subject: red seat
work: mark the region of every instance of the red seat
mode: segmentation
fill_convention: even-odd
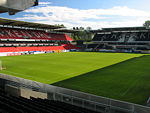
[[[49,46],[45,47],[0,47],[0,52],[16,52],[29,51],[47,51],[58,50],[62,50],[66,49],[62,46]]]
[[[70,44],[62,44],[62,45],[66,50],[75,49],[80,49],[74,45]]]
[[[44,31],[34,30],[25,30],[21,29],[7,28],[0,28],[0,39],[33,39],[48,40],[62,40],[69,41],[73,41],[68,35],[64,34],[48,33]]]

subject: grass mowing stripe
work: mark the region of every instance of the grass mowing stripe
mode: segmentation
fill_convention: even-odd
[[[63,80],[77,76],[81,74],[85,73],[101,68],[120,62],[134,57],[140,56],[141,55],[127,54],[123,54],[115,53],[117,54],[111,53],[89,53],[91,52],[83,53],[79,52],[77,53],[64,53],[46,54],[34,55],[16,56],[0,57],[0,58],[3,62],[3,65],[5,65],[8,71],[12,71],[16,73],[21,73],[25,75],[33,76],[33,78],[32,79],[28,77],[22,76],[19,77],[21,77],[33,80],[45,83],[51,84],[58,81]],[[3,70],[2,73],[6,73],[7,75],[7,71]],[[18,76],[19,76],[18,74],[13,74],[11,75]],[[48,79],[52,81],[51,82],[47,82]],[[42,80],[43,78],[47,80]]]
[[[10,74],[10,72],[14,72],[11,75],[44,83],[50,84],[54,84],[63,87],[65,87],[91,93],[102,96],[106,96],[112,98],[129,101],[135,102],[137,100],[136,102],[138,102],[145,101],[143,100],[144,95],[147,99],[147,94],[138,95],[142,97],[142,99],[137,99],[137,97],[132,100],[126,99],[129,98],[133,98],[131,97],[140,91],[136,91],[142,88],[136,88],[137,86],[140,87],[144,85],[142,81],[140,79],[141,85],[137,84],[136,85],[132,87],[130,86],[134,81],[135,77],[137,77],[137,75],[134,76],[134,73],[131,73],[132,76],[130,76],[128,69],[125,71],[121,69],[123,68],[127,68],[133,66],[134,68],[134,62],[131,63],[133,64],[125,65],[121,65],[124,63],[128,63],[133,60],[128,60],[133,58],[140,59],[135,57],[138,57],[143,56],[142,54],[138,54],[116,53],[107,53],[85,52],[73,52],[71,53],[58,53],[48,54],[32,55],[12,56],[4,57],[0,57],[0,58],[3,62],[3,64],[6,68],[6,70],[4,70],[0,71],[0,73]],[[132,92],[130,96],[128,92],[123,96],[119,96],[124,93],[124,92],[131,87],[130,93],[131,92]],[[141,73],[138,73],[139,77],[140,77]],[[133,90],[133,87],[135,87],[136,90]],[[126,73],[126,76],[123,74],[122,73]],[[114,66],[114,64],[118,65]],[[115,68],[111,68],[113,67],[117,67]]]
[[[62,87],[68,88],[98,95],[107,97],[121,100],[135,103],[140,104],[145,104],[146,100],[149,98],[150,94],[150,87],[149,83],[150,77],[150,69],[149,71],[150,63],[150,56],[148,55],[140,57],[131,59],[130,59],[126,61],[113,65],[100,69],[87,73],[84,74],[70,79],[58,82],[53,84],[54,85]]]

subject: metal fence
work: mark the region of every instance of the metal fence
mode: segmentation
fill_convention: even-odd
[[[20,78],[16,77],[13,77],[8,75],[0,74],[0,78],[5,79],[5,84],[8,85],[14,86],[20,88],[27,88],[36,91],[46,93],[48,94],[48,99],[53,100],[57,100],[75,105],[93,110],[102,112],[103,113],[150,113],[150,107],[148,107],[131,103],[120,101],[108,98],[103,97],[90,94],[81,92],[68,89],[54,86],[33,81]]]

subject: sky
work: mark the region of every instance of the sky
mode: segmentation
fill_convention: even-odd
[[[39,5],[35,7],[33,7],[17,14],[13,16],[9,16],[7,13],[3,14],[0,14],[0,17],[5,18],[32,22],[50,24],[54,25],[55,24],[64,24],[67,28],[80,27],[91,27],[92,29],[96,29],[112,27],[129,27],[142,26],[146,20],[150,20],[150,10],[149,3],[150,5],[150,0],[39,0]]]

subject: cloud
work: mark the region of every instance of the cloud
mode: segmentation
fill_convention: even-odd
[[[63,24],[68,27],[71,28],[75,26],[81,26],[86,27],[90,26],[95,29],[98,29],[104,27],[121,27],[138,26],[142,26],[145,20],[149,19],[150,15],[150,12],[134,9],[124,6],[117,6],[107,9],[90,9],[84,10],[71,8],[67,7],[55,6],[46,5],[48,6],[43,6],[30,9],[25,11],[26,14],[21,17],[15,19],[24,20],[29,20],[31,21],[49,24]],[[50,2],[44,2],[41,4],[47,4]]]
[[[39,2],[39,5],[47,5],[51,4],[51,2]]]

